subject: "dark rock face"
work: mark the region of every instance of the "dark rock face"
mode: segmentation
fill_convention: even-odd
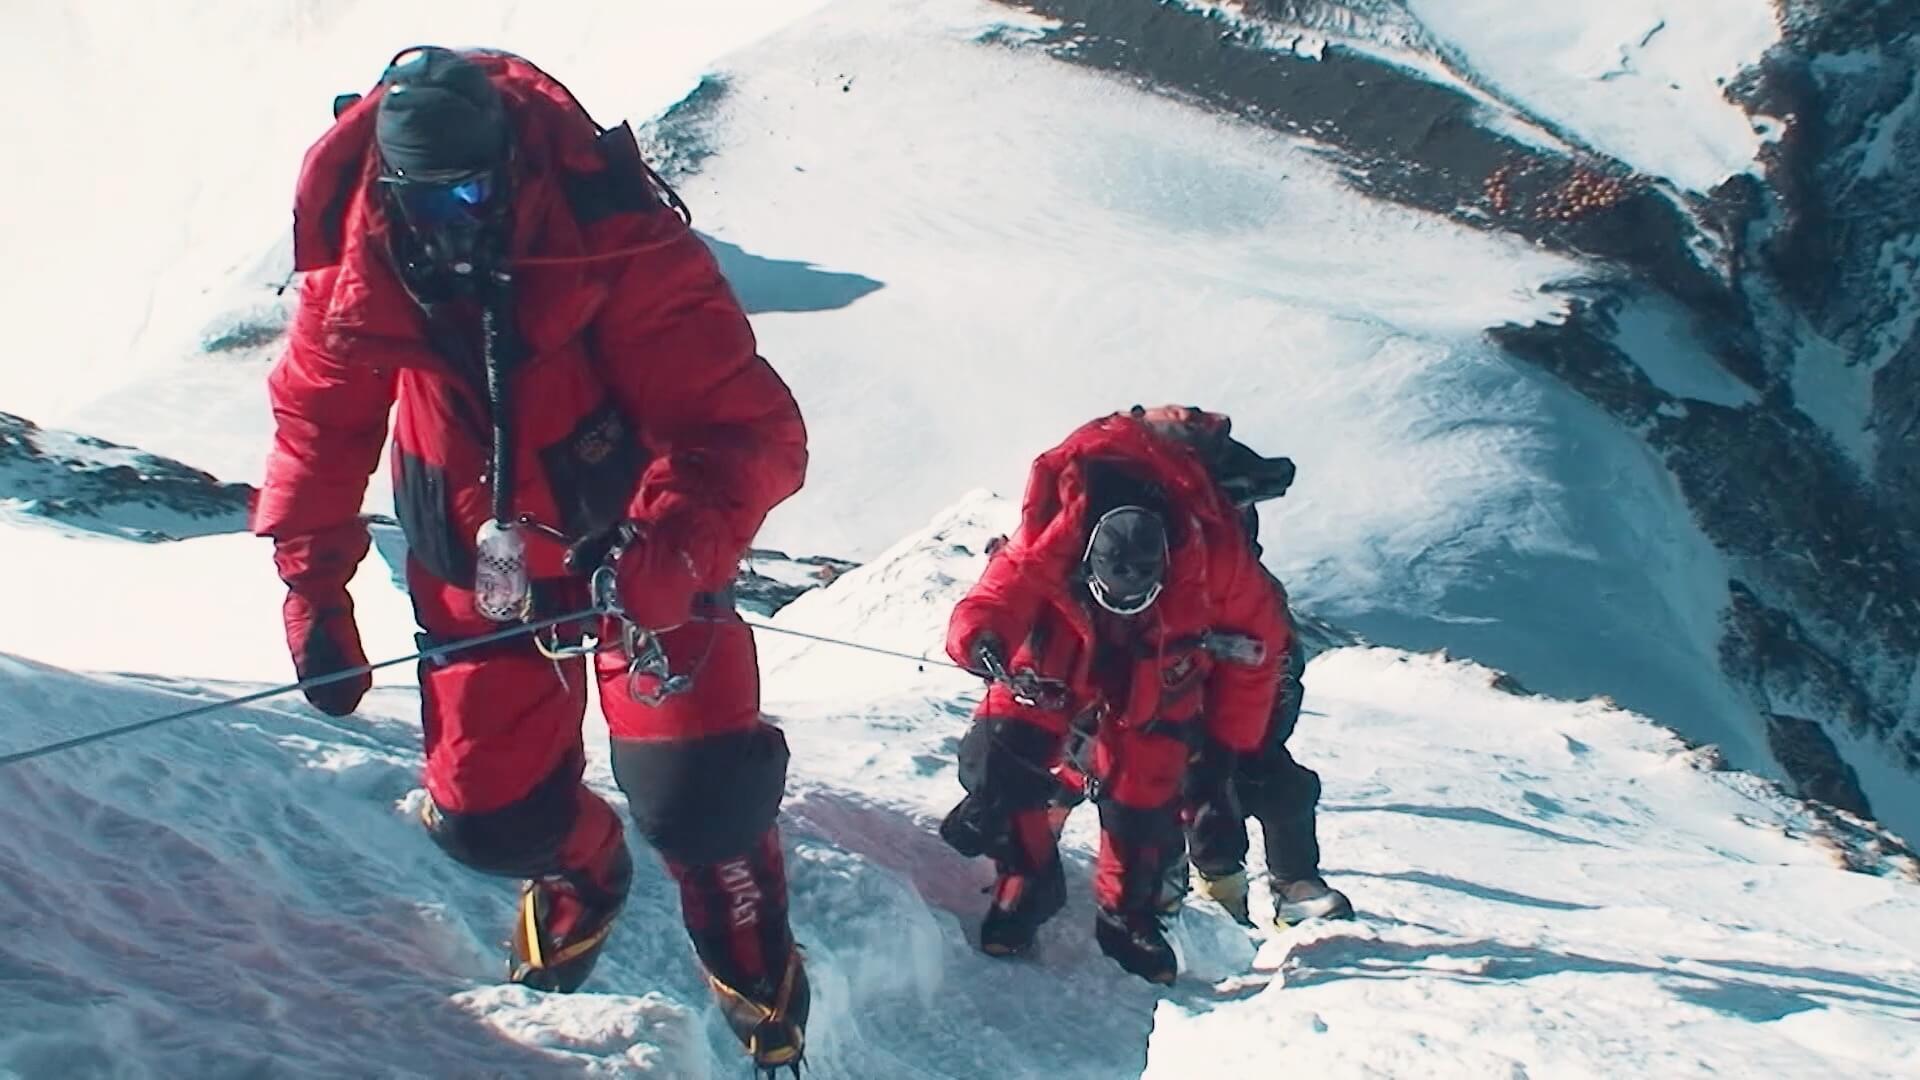
[[[1676,205],[1620,164],[1596,157],[1577,160],[1550,154],[1478,125],[1482,104],[1458,89],[1436,84],[1367,55],[1333,46],[1312,59],[1269,48],[1259,33],[1180,6],[1144,0],[1036,0],[1011,3],[1066,23],[1041,45],[1067,61],[1136,76],[1162,92],[1320,143],[1362,192],[1471,223],[1521,233],[1559,250],[1620,262],[1694,304],[1717,311],[1729,311],[1733,301],[1724,281],[1698,263],[1689,246],[1699,230]],[[1340,9],[1358,8],[1346,22],[1373,25],[1398,7],[1372,1],[1360,4],[1267,4],[1267,8],[1314,12],[1313,25],[1341,27]],[[1421,36],[1387,30],[1388,38]]]
[[[636,135],[645,158],[658,174],[672,184],[684,183],[697,175],[702,164],[714,153],[719,137],[716,110],[729,92],[728,82],[718,74],[702,77],[697,87],[664,115],[638,129]]]
[[[1920,604],[1911,545],[1888,527],[1875,493],[1821,430],[1780,396],[1736,409],[1661,392],[1612,341],[1614,303],[1583,305],[1565,326],[1502,327],[1493,334],[1507,350],[1550,371],[1641,434],[1674,474],[1698,519],[1735,571],[1721,648],[1722,667],[1753,694],[1763,716],[1776,707],[1808,710],[1855,736],[1880,738],[1903,767],[1920,774],[1915,725],[1899,713],[1920,647]]]
[[[1920,7],[1909,0],[1779,0],[1784,41],[1728,92],[1752,113],[1777,118],[1783,133],[1763,153],[1765,180],[1735,176],[1703,199],[1598,156],[1554,154],[1479,126],[1470,96],[1335,44],[1308,58],[1287,52],[1289,27],[1422,50],[1470,81],[1473,74],[1395,0],[1244,0],[1241,21],[1148,0],[1005,0],[1063,22],[1040,46],[1069,62],[1125,73],[1156,90],[1315,141],[1361,191],[1588,259],[1598,271],[1565,325],[1492,328],[1494,340],[1594,401],[1659,454],[1733,573],[1720,658],[1802,795],[1865,813],[1865,796],[1823,727],[1876,743],[1920,780],[1920,424],[1920,157]],[[1635,356],[1618,317],[1650,289],[1685,308],[1705,361],[1752,391],[1743,402],[1705,401],[1663,390],[1646,372],[1661,356]]]
[[[792,557],[778,551],[753,548],[733,585],[738,607],[769,617],[808,591],[830,584],[842,574],[858,567],[857,563],[825,556]],[[782,570],[778,575],[766,571]]]
[[[1920,339],[1916,337],[1916,274],[1920,274],[1920,192],[1910,180],[1920,155],[1920,7],[1892,0],[1783,0],[1782,9],[1790,47],[1778,50],[1735,89],[1748,108],[1791,118],[1784,138],[1766,151],[1773,226],[1757,244],[1757,270],[1788,300],[1792,314],[1806,321],[1799,337],[1831,344],[1831,362],[1851,368],[1872,388],[1869,414],[1862,418],[1874,442],[1868,470],[1889,519],[1910,546],[1920,529]]]
[[[0,497],[16,501],[20,512],[84,530],[152,542],[245,530],[252,489],[248,484],[222,483],[211,475],[179,463],[91,437],[48,431],[22,418],[0,412]]]
[[[1775,755],[1798,780],[1798,786],[1804,797],[1817,800],[1862,817],[1870,817],[1871,813],[1854,770],[1843,761],[1832,741],[1820,725],[1806,718],[1769,714],[1767,718],[1769,741]]]
[[[1796,437],[1739,443],[1794,451],[1790,463],[1778,451],[1760,465],[1778,494],[1753,491],[1769,520],[1790,520],[1794,527],[1776,532],[1774,557],[1748,571],[1755,595],[1736,597],[1728,641],[1760,641],[1758,670],[1768,679],[1800,682],[1799,706],[1781,710],[1884,743],[1894,762],[1920,775],[1920,700],[1912,696],[1920,657],[1920,328],[1920,193],[1911,180],[1920,163],[1920,7],[1900,0],[1781,0],[1784,41],[1733,92],[1751,111],[1782,117],[1786,134],[1762,155],[1768,174],[1740,285],[1759,339],[1775,421]],[[1865,432],[1823,440],[1807,418],[1822,407],[1803,387],[1832,380],[1859,387],[1860,408],[1841,418]],[[1802,789],[1827,785],[1832,771],[1812,771]]]

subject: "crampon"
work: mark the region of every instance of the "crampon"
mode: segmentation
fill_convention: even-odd
[[[805,1029],[810,1007],[810,987],[797,946],[791,952],[777,988],[757,987],[771,993],[743,993],[709,973],[708,980],[725,1020],[751,1056],[756,1078],[775,1080],[787,1069],[795,1080],[801,1076],[805,1050]]]

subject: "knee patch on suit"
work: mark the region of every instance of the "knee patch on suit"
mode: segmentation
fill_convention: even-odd
[[[632,817],[640,834],[666,858],[690,866],[708,865],[737,857],[754,848],[775,821],[783,796],[789,753],[783,732],[763,723],[751,730],[691,739],[614,740],[612,766],[615,779],[629,800]]]
[[[501,808],[483,812],[445,811],[429,800],[421,816],[430,837],[449,857],[480,872],[508,877],[531,878],[559,871],[561,851],[576,823],[579,812],[577,761],[565,762],[525,796]]]
[[[978,719],[962,738],[958,755],[959,780],[970,796],[1008,812],[1047,805],[1060,785],[1050,771],[1062,740],[1059,735],[1021,720],[986,717]]]
[[[1243,777],[1241,788],[1247,811],[1264,821],[1289,821],[1313,816],[1322,792],[1322,783],[1316,773],[1284,754],[1253,781],[1251,777]]]

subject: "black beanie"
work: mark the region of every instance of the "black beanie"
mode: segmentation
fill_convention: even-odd
[[[377,108],[376,137],[382,160],[389,171],[399,176],[432,179],[471,173],[496,166],[505,159],[508,145],[508,124],[501,96],[478,66],[450,50],[433,46],[407,50],[396,56],[381,79],[386,89]]]

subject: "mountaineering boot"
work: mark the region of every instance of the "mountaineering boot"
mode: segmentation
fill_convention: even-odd
[[[1101,950],[1128,972],[1155,984],[1166,985],[1173,983],[1178,975],[1178,957],[1161,924],[1161,916],[1154,912],[1138,913],[1115,912],[1102,909],[1096,912],[1096,940]]]
[[[1342,893],[1332,888],[1318,876],[1290,881],[1272,881],[1275,909],[1275,922],[1278,928],[1285,929],[1308,919],[1354,919],[1354,910],[1348,898]]]
[[[571,993],[588,978],[626,899],[634,866],[624,842],[615,843],[603,868],[562,872],[524,882],[510,946],[509,981],[545,992]]]
[[[792,947],[777,985],[766,979],[746,988],[734,988],[710,972],[707,979],[725,1020],[752,1057],[757,1076],[772,1078],[783,1068],[790,1068],[794,1077],[799,1077],[805,1049],[805,1030],[810,1008],[810,987],[798,947]]]
[[[1215,877],[1200,872],[1198,888],[1200,895],[1217,903],[1238,923],[1248,926],[1252,925],[1249,907],[1249,891],[1248,878],[1243,868]]]
[[[980,946],[983,951],[992,956],[1014,956],[1028,951],[1032,946],[1039,927],[1064,906],[1066,895],[1063,867],[1056,856],[1045,869],[1036,874],[1018,873],[1002,863],[992,889],[992,900],[981,925]]]

